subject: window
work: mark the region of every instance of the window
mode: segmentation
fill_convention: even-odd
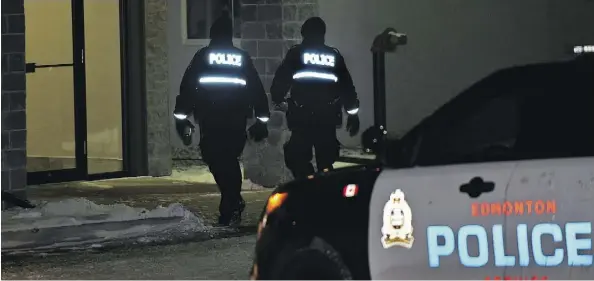
[[[240,6],[241,0],[181,0],[182,38],[184,45],[204,45],[209,43],[209,29],[213,22],[226,10],[232,17],[234,28],[235,38],[240,38]]]
[[[477,105],[469,111],[462,115],[443,119],[436,122],[422,134],[423,138],[417,160],[418,165],[434,165],[511,160],[511,156],[518,132],[518,98],[511,96],[503,96],[485,102],[481,105]]]
[[[425,166],[484,162],[579,157],[594,157],[594,85],[591,81],[594,68],[589,68],[576,63],[542,65],[538,67],[516,68],[501,71],[484,79],[456,97],[418,125],[399,141],[394,144],[388,160],[390,166],[400,167]]]

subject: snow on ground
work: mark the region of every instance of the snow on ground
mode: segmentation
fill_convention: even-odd
[[[38,206],[33,209],[22,209],[18,208],[2,211],[2,249],[32,249],[64,247],[77,247],[91,243],[100,248],[106,242],[120,241],[124,239],[135,239],[140,243],[148,243],[153,241],[160,241],[169,237],[180,237],[191,236],[197,233],[208,233],[213,227],[205,223],[204,218],[195,215],[180,203],[174,203],[167,206],[160,206],[154,209],[138,208],[132,207],[125,204],[98,204],[84,198],[70,198],[64,200],[44,202],[34,202]],[[245,179],[241,188],[247,193],[263,191],[263,187]],[[196,193],[195,196],[218,196],[218,193]],[[112,187],[109,182],[102,182],[107,187]]]
[[[202,221],[178,202],[165,207],[160,206],[152,210],[141,208],[134,208],[123,204],[103,205],[94,203],[84,198],[71,198],[58,201],[41,203],[35,209],[20,209],[8,210],[2,211],[2,231],[15,231],[38,228],[36,229],[55,227],[80,225],[93,223],[114,222],[139,220],[153,218],[169,218],[178,217],[182,219],[197,221]]]
[[[206,165],[190,165],[192,166],[176,167],[173,168],[171,176],[166,176],[162,178],[168,179],[186,181],[193,182],[210,183],[214,184],[215,182],[213,177]]]
[[[134,239],[139,243],[147,243],[202,233],[207,233],[212,227],[206,225],[203,219],[195,215],[178,202],[165,207],[160,206],[154,209],[135,208],[122,204],[105,205],[97,204],[83,198],[72,198],[58,201],[42,203],[33,209],[23,209],[7,210],[2,212],[2,252],[13,252],[42,251],[61,248],[90,248],[102,247],[106,243],[116,243],[127,240]]]
[[[206,165],[194,165],[190,166],[180,167],[173,168],[171,176],[161,177],[164,179],[168,179],[173,180],[190,182],[197,183],[203,183],[216,184],[214,178]],[[265,189],[263,186],[252,182],[250,179],[245,179],[242,184],[242,190],[261,190]],[[244,174],[244,165],[240,164],[242,170],[242,174]]]

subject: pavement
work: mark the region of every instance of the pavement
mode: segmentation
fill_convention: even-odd
[[[90,251],[110,249],[134,245],[154,245],[195,241],[255,233],[259,217],[272,190],[268,189],[245,180],[242,186],[242,192],[246,205],[241,226],[237,228],[228,228],[214,227],[218,217],[218,207],[220,199],[218,188],[207,168],[201,165],[195,165],[189,168],[174,170],[172,176],[162,177],[145,177],[123,178],[95,181],[71,182],[30,186],[28,190],[28,199],[39,207],[30,210],[16,209],[2,211],[2,256],[11,255],[25,255],[62,252],[76,250]],[[352,165],[347,163],[337,163],[337,168]]]
[[[189,181],[166,178],[148,177],[138,177],[134,178],[126,178],[88,182],[77,182],[54,184],[50,184],[29,189],[29,198],[35,202],[64,200],[71,198],[85,198],[97,204],[107,205],[122,204],[136,208],[145,208],[150,210],[162,206],[167,206],[175,203],[179,203],[196,215],[204,219],[207,224],[215,223],[218,216],[218,207],[220,196],[217,185],[213,183]],[[264,207],[266,200],[273,189],[266,189],[253,184],[245,180],[242,189],[242,194],[247,205],[244,212],[243,223],[247,225],[256,225],[260,214]]]
[[[242,194],[247,204],[243,217],[242,226],[234,229],[212,227],[217,220],[220,197],[216,184],[203,179],[199,182],[177,177],[137,177],[88,182],[76,182],[53,184],[31,187],[28,192],[29,199],[40,206],[32,210],[14,210],[2,212],[2,255],[22,255],[80,250],[93,250],[135,245],[178,243],[186,241],[198,241],[241,234],[255,233],[258,219],[272,190],[263,188],[248,181],[244,181]]]
[[[252,265],[254,246],[256,238],[254,234],[240,237],[216,239],[200,242],[196,242],[172,245],[150,246],[138,248],[125,248],[97,253],[82,252],[65,255],[52,255],[40,257],[8,258],[2,257],[2,279],[15,280],[90,280],[185,280],[244,280],[249,279],[249,271]]]

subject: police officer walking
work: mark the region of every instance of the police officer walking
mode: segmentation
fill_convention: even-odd
[[[342,107],[348,114],[346,130],[353,136],[357,134],[359,129],[359,121],[358,117],[359,103],[353,82],[344,60],[340,53],[337,49],[325,45],[326,24],[320,17],[312,17],[303,24],[301,31],[303,39],[302,43],[292,47],[277,70],[271,88],[272,101],[278,107],[288,107],[286,114],[289,128],[292,132],[290,140],[285,145],[285,162],[295,178],[307,177],[315,172],[311,161],[313,157],[311,148],[315,148],[316,163],[318,172],[331,170],[333,164],[339,156],[339,145],[336,135],[336,127],[342,125]],[[290,90],[290,98],[285,97]]]
[[[232,39],[233,31],[232,22],[227,15],[223,15],[214,22],[210,30],[211,43],[197,52],[185,72],[180,87],[180,91],[177,97],[174,113],[178,133],[186,145],[190,144],[193,127],[187,118],[192,114],[200,130],[200,146],[202,157],[212,173],[221,193],[219,225],[236,225],[240,223],[245,203],[241,195],[242,175],[238,158],[242,152],[247,138],[246,131],[247,121],[254,113],[258,120],[248,129],[250,137],[259,142],[268,136],[266,124],[270,116],[267,97],[261,81],[248,53],[233,46]]]

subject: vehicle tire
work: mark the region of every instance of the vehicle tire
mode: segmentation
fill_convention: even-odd
[[[352,276],[349,270],[342,260],[339,253],[335,250],[327,243],[319,238],[314,238],[310,244],[301,247],[294,244],[287,246],[281,252],[271,271],[270,279],[283,280],[351,280]]]

